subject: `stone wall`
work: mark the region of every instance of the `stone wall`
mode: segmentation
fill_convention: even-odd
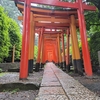
[[[9,70],[10,69],[19,69],[20,65],[20,63],[18,62],[14,62],[16,63],[0,63],[0,67],[4,72]]]

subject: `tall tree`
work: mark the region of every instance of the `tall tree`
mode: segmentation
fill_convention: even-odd
[[[10,24],[8,29],[10,41],[10,48],[8,49],[10,49],[8,58],[5,59],[11,62],[12,56],[13,45],[14,47],[15,45],[15,60],[19,60],[20,58],[21,44],[21,36],[20,29],[18,25],[14,20],[10,18],[9,20],[9,24]]]
[[[100,8],[100,0],[87,0],[85,1],[90,2],[93,3],[99,10]]]
[[[10,0],[1,0],[0,2],[1,6],[3,6],[4,7],[6,12],[7,12],[9,17],[15,20],[20,26],[21,28],[21,22],[16,18],[21,15],[20,11],[18,9],[15,5],[14,1]]]
[[[9,49],[10,45],[9,32],[8,34],[9,22],[9,18],[5,12],[4,11],[3,7],[0,6],[0,62],[2,62],[4,58],[8,56]]]
[[[100,0],[87,0],[87,2],[90,2],[95,5],[98,9],[99,13],[98,14],[100,19]]]
[[[12,51],[12,47],[15,45],[16,46],[15,55],[15,61],[17,58],[18,60],[20,56],[21,46],[21,38],[20,29],[18,25],[14,20],[9,17],[8,18],[7,12],[6,14],[4,8],[0,6],[0,62],[3,62],[4,59],[4,62],[6,58],[6,60],[10,59],[10,62],[12,57],[12,52],[9,51]]]
[[[100,32],[97,32],[93,34],[90,39],[89,43],[91,56],[91,62],[93,67],[93,71],[96,71],[98,67],[99,64],[98,59],[98,51],[100,51]]]

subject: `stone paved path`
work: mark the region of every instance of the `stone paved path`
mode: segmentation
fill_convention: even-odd
[[[39,91],[38,96],[36,99],[37,100],[100,100],[100,97],[96,96],[96,94],[95,94],[86,88],[73,78],[67,74],[62,71],[62,70],[58,68],[52,63],[47,63],[45,66],[45,68],[43,77],[41,87]]]

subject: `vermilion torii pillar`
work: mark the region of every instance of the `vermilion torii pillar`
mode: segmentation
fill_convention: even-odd
[[[26,79],[28,75],[28,58],[29,48],[29,44],[30,30],[30,7],[31,3],[30,5],[30,0],[25,0],[24,7],[24,13],[23,26],[23,30],[22,43],[21,59],[20,68],[20,74],[19,79]]]
[[[70,32],[68,28],[66,33],[67,37],[67,45],[66,58],[66,72],[69,72],[70,70],[70,51],[69,53],[70,45]]]
[[[43,35],[42,39],[42,43],[41,56],[41,68],[43,68],[44,64],[44,59],[43,61],[44,53],[44,35]]]
[[[59,54],[58,43],[58,37],[57,35],[56,42],[56,47],[57,59],[57,64],[55,65],[59,66]]]
[[[71,41],[72,53],[72,63],[74,68],[74,72],[77,73],[78,72],[77,67],[77,65],[75,59],[76,59],[75,56],[75,52],[74,45],[73,36],[71,35]],[[72,32],[72,30],[70,28],[70,35]]]
[[[75,16],[73,15],[70,16],[71,21],[70,25],[71,35],[72,43],[73,47],[72,47],[74,51],[73,53],[74,53],[75,58],[73,60],[74,65],[75,63],[74,68],[77,68],[75,69],[74,70],[74,71],[80,73],[78,74],[83,75],[82,61],[81,60],[79,48],[78,44],[78,40],[77,35],[75,21],[76,23]]]
[[[57,45],[58,49],[59,61],[59,66],[62,67],[61,64],[61,55],[60,42],[60,36],[61,35],[57,34],[57,40],[58,44]]]
[[[40,35],[39,39],[38,48],[38,55],[36,63],[35,71],[38,72],[39,71],[40,63],[41,50],[43,49],[41,49],[42,45],[41,47],[42,43],[43,31],[45,29],[41,28],[40,34],[38,35]]]
[[[28,72],[31,73],[33,72],[33,68],[34,58],[34,48],[35,36],[34,23],[33,16],[33,12],[31,12],[30,25],[30,33],[29,46],[29,54],[28,67]]]
[[[92,76],[92,71],[90,57],[90,53],[89,52],[87,39],[86,32],[86,28],[84,14],[84,8],[82,2],[82,0],[77,0],[77,1],[79,8],[77,11],[78,13],[79,25],[81,38],[82,48],[83,57],[84,63],[84,67],[86,68],[84,68],[86,73],[88,76]],[[92,10],[92,9],[91,8],[91,10]]]
[[[65,60],[65,53],[64,40],[64,34],[63,33],[61,34],[62,40],[62,47],[63,57],[62,62],[63,70],[65,70],[65,65],[66,67]]]

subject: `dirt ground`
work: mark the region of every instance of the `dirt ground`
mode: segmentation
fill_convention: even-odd
[[[31,84],[34,84],[32,85],[34,88],[34,85],[39,87],[40,84],[43,76],[43,70],[39,71],[41,72],[33,72],[33,74],[30,74],[28,78],[28,80],[22,81],[20,80],[19,82],[19,73],[13,72],[0,74],[0,85],[4,84],[15,83],[21,83],[22,85],[26,84],[27,86]],[[0,100],[35,100],[36,97],[38,93],[38,89],[31,89],[29,88],[25,90],[22,90],[18,89],[18,87],[17,87],[15,88],[14,88],[11,90],[3,89],[5,90],[0,91]],[[97,94],[99,97],[100,95],[100,74],[94,74],[93,77],[81,76],[80,76],[77,74],[71,73],[70,71],[69,75],[71,75],[71,76],[82,84],[90,90]]]

